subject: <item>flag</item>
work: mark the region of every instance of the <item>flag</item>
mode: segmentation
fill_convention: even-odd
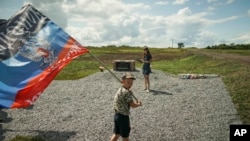
[[[30,106],[35,102],[50,83],[63,68],[75,58],[83,54],[88,53],[88,49],[82,46],[47,17],[29,4],[24,6],[13,16],[7,20],[1,20],[0,29],[0,108],[22,108]]]

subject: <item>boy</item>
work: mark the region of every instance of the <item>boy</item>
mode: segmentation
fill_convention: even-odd
[[[115,110],[114,123],[114,133],[112,136],[110,141],[117,141],[121,135],[122,139],[123,137],[123,141],[129,141],[130,126],[129,113],[130,107],[134,108],[137,107],[142,106],[142,105],[141,101],[137,100],[139,101],[134,102],[132,96],[132,91],[130,91],[130,87],[131,88],[133,84],[133,80],[135,80],[135,77],[130,73],[125,73],[125,74],[122,78],[122,87],[118,89],[118,90],[115,95],[114,99],[113,108]]]

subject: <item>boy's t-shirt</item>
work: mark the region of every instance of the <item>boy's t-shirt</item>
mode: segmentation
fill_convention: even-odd
[[[128,90],[123,87],[119,88],[115,95],[113,104],[113,108],[116,112],[121,114],[124,115],[128,115],[130,114],[129,109],[130,111],[130,103],[134,101],[133,100],[132,96]]]

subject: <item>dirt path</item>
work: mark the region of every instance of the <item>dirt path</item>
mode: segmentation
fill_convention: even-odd
[[[250,65],[250,56],[245,56],[237,54],[229,53],[225,53],[211,52],[200,50],[196,50],[194,51],[190,51],[195,54],[200,54],[205,55],[219,59],[227,59],[239,62],[242,62],[247,64]]]

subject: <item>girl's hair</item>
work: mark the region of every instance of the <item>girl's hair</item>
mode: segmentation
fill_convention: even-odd
[[[144,55],[146,55],[149,54],[150,56],[150,52],[147,46],[146,47],[145,45],[143,50],[146,50],[146,54],[144,52]]]

